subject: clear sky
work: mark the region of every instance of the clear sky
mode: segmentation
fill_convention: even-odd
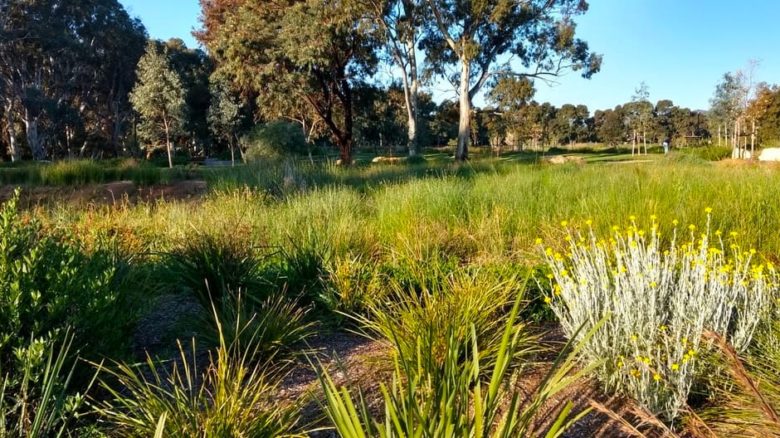
[[[643,81],[648,84],[652,100],[671,99],[677,104],[695,109],[706,109],[716,83],[725,72],[743,68],[751,58],[761,61],[755,77],[761,81],[780,84],[780,0],[637,0],[590,0],[590,11],[579,19],[578,35],[589,43],[592,50],[605,56],[602,71],[587,81],[574,72],[558,80],[559,84],[552,87],[539,83],[536,99],[559,105],[566,103],[586,104],[592,109],[607,108],[629,101],[635,88]],[[151,37],[163,39],[179,36],[190,46],[197,45],[190,33],[198,25],[199,5],[197,0],[121,0],[131,15],[141,17]]]

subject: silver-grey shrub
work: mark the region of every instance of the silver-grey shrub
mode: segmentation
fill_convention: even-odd
[[[631,396],[652,412],[671,420],[686,403],[692,384],[701,370],[700,357],[707,345],[700,339],[704,331],[710,330],[723,336],[740,352],[746,349],[766,309],[778,287],[777,272],[772,264],[756,262],[755,249],[743,250],[736,242],[737,232],[724,237],[720,231],[711,232],[709,209],[707,223],[701,234],[693,224],[686,231],[678,232],[677,221],[668,239],[661,235],[656,217],[652,216],[648,230],[639,228],[633,216],[628,228],[613,227],[611,235],[602,240],[594,231],[589,220],[584,231],[567,228],[568,254],[559,254],[549,248],[543,251],[551,270],[552,293],[546,300],[560,321],[565,333],[570,336],[583,326],[584,332],[605,318],[605,325],[588,341],[583,351],[583,359],[590,363],[605,361],[598,369],[598,378],[611,390]]]

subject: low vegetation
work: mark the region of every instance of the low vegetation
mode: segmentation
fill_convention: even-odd
[[[1,208],[0,279],[2,285],[2,345],[4,389],[0,408],[8,433],[30,423],[48,397],[57,402],[48,428],[111,436],[248,433],[259,436],[305,433],[333,426],[343,436],[404,436],[445,430],[516,436],[517,433],[554,435],[596,413],[588,410],[578,388],[592,379],[604,394],[622,394],[672,433],[693,433],[704,426],[726,437],[732,430],[773,426],[777,389],[771,374],[775,364],[779,206],[774,168],[661,158],[651,163],[603,163],[557,165],[485,158],[467,166],[442,164],[435,157],[419,164],[375,165],[345,169],[304,160],[205,172],[212,190],[199,199],[92,205],[90,208],[48,202],[45,206],[22,210],[15,196]],[[308,356],[320,376],[304,395],[283,396],[288,372],[309,368],[306,356],[332,336],[358,331],[378,347],[371,384],[350,379],[328,362]],[[171,296],[189,305],[190,318],[162,313],[148,304]],[[177,319],[155,336],[165,346],[135,345],[138,333],[159,330],[148,318]],[[570,340],[568,347],[549,342],[550,330],[560,326]],[[58,369],[48,372],[49,358],[70,344]]]

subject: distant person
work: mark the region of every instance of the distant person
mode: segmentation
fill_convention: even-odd
[[[662,144],[664,152],[664,154],[668,154],[669,153],[670,143],[668,139],[665,139]]]

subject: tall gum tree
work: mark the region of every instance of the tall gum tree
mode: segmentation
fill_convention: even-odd
[[[378,35],[390,60],[400,72],[401,82],[403,89],[407,122],[407,139],[408,153],[411,158],[419,154],[419,97],[421,82],[417,47],[422,34],[423,15],[425,10],[425,0],[351,0],[360,6],[360,10],[365,11],[366,16],[374,23],[380,31]]]
[[[458,141],[455,158],[462,161],[468,158],[472,101],[487,82],[497,75],[504,76],[513,75],[531,78],[552,79],[567,70],[582,70],[582,77],[589,78],[600,69],[601,57],[590,52],[587,43],[574,37],[576,26],[572,18],[588,11],[588,3],[584,0],[480,0],[466,1],[444,0],[425,0],[431,16],[425,26],[421,45],[426,51],[433,72],[446,78],[456,87],[459,100],[459,120]],[[524,72],[515,71],[514,65],[522,66]]]
[[[236,87],[246,93],[252,92],[257,96],[259,116],[265,119],[287,119],[300,121],[303,128],[321,125],[328,133],[339,150],[341,162],[346,165],[352,162],[353,148],[353,89],[365,77],[373,75],[377,62],[376,49],[376,27],[364,21],[366,14],[357,3],[324,2],[320,0],[286,0],[271,2],[263,0],[201,0],[203,29],[195,35],[207,48],[216,61],[218,74],[232,79]]]

